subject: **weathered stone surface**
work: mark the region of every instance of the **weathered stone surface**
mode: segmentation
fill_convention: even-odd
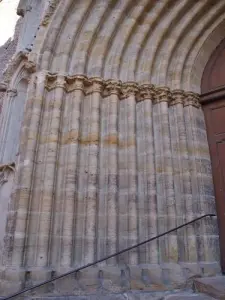
[[[215,213],[215,203],[207,138],[203,112],[199,102],[200,80],[207,59],[224,35],[224,0],[217,0],[213,6],[207,1],[197,1],[193,5],[188,1],[99,1],[76,1],[72,0],[32,1],[20,1],[18,12],[25,18],[20,38],[20,46],[32,48],[31,53],[17,53],[10,65],[6,83],[2,84],[5,94],[0,132],[1,141],[0,160],[14,159],[17,165],[14,192],[10,199],[2,264],[0,293],[4,294],[24,286],[34,284],[92,262],[149,238],[160,234],[206,213]],[[199,222],[168,234],[156,240],[105,261],[76,275],[65,278],[36,293],[43,294],[91,295],[98,292],[123,293],[125,298],[134,297],[130,290],[143,291],[142,297],[147,297],[145,293],[190,287],[195,276],[212,276],[220,273],[219,262],[219,243],[216,219],[204,219]],[[19,95],[19,89],[25,79],[26,85]]]

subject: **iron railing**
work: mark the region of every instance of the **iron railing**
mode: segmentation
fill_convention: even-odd
[[[72,274],[85,269],[92,266],[109,259],[129,251],[140,246],[157,239],[166,235],[172,232],[182,228],[200,220],[206,217],[214,217],[217,215],[213,214],[206,214],[204,215],[199,217],[193,220],[176,227],[169,230],[156,236],[143,241],[139,243],[124,249],[112,254],[100,259],[93,262],[87,264],[71,271],[67,272],[63,274],[35,285],[25,289],[6,297],[1,299],[2,300],[7,300],[23,294],[27,292],[35,289],[44,285]]]

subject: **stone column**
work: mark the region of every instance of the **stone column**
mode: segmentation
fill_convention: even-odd
[[[49,263],[49,248],[52,236],[51,224],[54,212],[52,211],[55,191],[55,179],[57,171],[57,165],[59,141],[59,134],[61,114],[62,102],[64,92],[65,82],[64,76],[53,76],[51,84],[47,83],[46,87],[49,92],[45,94],[46,96],[43,108],[42,122],[41,124],[36,157],[36,165],[33,186],[31,212],[31,219],[28,230],[29,234],[28,264],[40,267],[46,267]]]
[[[169,114],[171,138],[171,142],[174,176],[174,188],[176,208],[176,225],[178,226],[194,219],[193,215],[192,204],[191,173],[190,173],[186,130],[184,110],[184,105],[185,93],[180,90],[174,90],[172,93],[172,100],[170,103]],[[178,256],[180,262],[196,261],[196,239],[192,225],[177,231],[178,241]]]
[[[156,178],[157,201],[158,221],[158,234],[162,233],[172,228],[176,227],[176,211],[174,190],[173,173],[171,146],[171,140],[169,124],[168,105],[171,99],[171,95],[169,89],[165,87],[156,89],[156,99],[153,111],[154,140],[155,148]],[[160,262],[171,262],[176,263],[178,260],[178,253],[177,236],[175,232],[159,239]]]
[[[137,243],[137,204],[136,159],[136,96],[138,92],[138,85],[134,83],[125,83],[122,88],[122,99],[120,103],[119,114],[119,125],[118,129],[119,133],[119,154],[118,163],[119,181],[118,186],[119,190],[118,199],[118,231],[119,249],[123,249]],[[138,264],[138,249],[135,249],[124,254],[122,260],[122,256],[119,257],[120,261],[130,264]]]
[[[211,171],[211,166],[206,132],[204,116],[199,103],[199,99],[196,94],[189,92],[186,96],[184,104],[185,106],[186,125],[188,141],[188,148],[191,171],[191,178],[193,201],[193,212],[194,218],[208,213],[215,213],[215,204],[213,186]],[[216,230],[214,225],[208,224],[208,220],[204,219],[194,225],[197,242],[196,249],[197,247],[197,257],[199,262],[210,261],[214,261],[218,260],[218,252],[214,250],[215,245],[218,245],[218,237],[214,234]]]
[[[10,161],[4,161],[4,159],[6,148],[6,144],[8,136],[8,133],[10,129],[10,122],[12,117],[12,111],[15,97],[17,96],[17,90],[15,89],[11,89],[7,90],[6,98],[3,103],[3,107],[1,115],[1,125],[0,134],[1,138],[0,147],[0,159],[1,163],[7,163]]]
[[[34,89],[34,85],[30,84],[28,91],[28,97],[27,106],[25,114],[25,120],[24,127],[28,127],[23,129],[27,133],[23,136],[27,141],[20,141],[25,144],[24,146],[24,154],[22,155],[20,163],[18,167],[18,182],[14,197],[15,208],[17,212],[16,219],[16,223],[13,246],[12,265],[18,266],[19,265],[24,266],[27,262],[30,245],[28,243],[28,230],[30,221],[32,214],[31,215],[32,193],[33,176],[35,171],[35,163],[36,147],[38,143],[39,126],[40,126],[42,110],[42,105],[45,93],[45,87],[46,73],[40,73],[35,76],[36,89]]]
[[[62,115],[62,124],[60,130],[61,131],[60,144],[57,173],[56,195],[53,209],[54,211],[53,240],[52,240],[51,261],[52,265],[65,267],[67,269],[72,266],[74,261],[75,238],[76,207],[75,196],[78,185],[78,170],[79,162],[78,158],[80,122],[81,117],[80,112],[81,104],[84,100],[85,87],[85,83],[87,80],[85,76],[76,76],[71,78],[67,77],[67,93],[64,100],[64,107]]]
[[[137,151],[137,167],[138,189],[137,205],[138,217],[138,241],[140,242],[156,235],[158,231],[157,226],[157,219],[156,174],[154,158],[155,154],[153,132],[153,103],[155,96],[154,86],[148,84],[140,86],[138,101],[136,105],[136,129]],[[139,247],[139,263],[158,263],[158,248],[157,241],[156,240]]]
[[[116,252],[117,248],[117,173],[117,168],[118,136],[118,130],[117,126],[118,122],[118,108],[120,99],[119,98],[121,91],[121,82],[111,80],[107,80],[105,88],[105,97],[102,101],[101,110],[101,127],[100,131],[101,135],[100,139],[99,168],[99,194],[97,232],[97,249],[98,259]],[[102,263],[115,264],[117,259],[116,257]]]
[[[78,185],[76,197],[77,202],[75,245],[75,260],[77,265],[80,265],[94,261],[96,254],[96,220],[98,189],[98,160],[99,138],[99,133],[100,125],[99,127],[100,115],[100,105],[102,98],[103,84],[103,80],[99,78],[91,78],[89,83],[90,85],[86,92],[86,96],[82,104],[82,115],[81,120],[80,141],[79,158],[78,181]]]
[[[185,121],[187,138],[187,142],[189,159],[191,179],[192,198],[193,200],[192,205],[192,209],[193,213],[191,215],[193,219],[201,215],[202,215],[200,204],[200,191],[199,187],[200,179],[200,173],[197,172],[197,163],[199,151],[198,147],[197,134],[197,125],[195,120],[199,111],[200,104],[194,93],[190,93],[185,95],[184,107],[185,115]],[[196,224],[192,225],[195,233],[196,239],[196,244],[190,246],[194,247],[192,248],[196,247],[196,251],[197,261],[204,261],[204,246],[201,242],[200,235],[201,234],[200,229],[201,222],[197,222]]]
[[[13,163],[9,165],[0,165],[0,220],[1,224],[0,231],[0,259],[2,259],[3,252],[4,248],[4,240],[6,228],[8,227],[6,223],[7,219],[8,210],[10,210],[10,200],[14,181],[15,169],[15,164]],[[16,215],[12,214],[13,218],[14,217]]]

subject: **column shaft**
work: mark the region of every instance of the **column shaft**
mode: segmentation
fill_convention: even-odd
[[[75,248],[76,262],[78,265],[92,262],[96,256],[96,221],[98,189],[98,160],[99,138],[100,105],[102,89],[102,80],[96,78],[91,81],[91,85],[83,102],[82,112],[79,157],[78,186],[77,199],[76,234]]]
[[[119,249],[123,249],[137,243],[137,199],[136,176],[136,104],[135,91],[136,87],[128,84],[125,88],[125,94],[124,99],[120,101],[119,118],[119,165],[118,163],[119,171],[119,184],[118,207],[118,222],[119,226],[118,231]],[[130,251],[119,258],[121,262],[132,264],[136,264],[138,261],[138,253],[139,249],[135,249]],[[130,92],[126,96],[126,88]]]
[[[102,100],[101,111],[101,130],[99,162],[99,192],[98,215],[97,247],[98,255],[98,259],[116,252],[117,248],[117,147],[118,143],[117,114],[119,99],[118,100],[117,86],[112,83],[108,83],[109,95]],[[116,258],[113,258],[108,261],[103,263],[115,264]]]
[[[168,107],[168,103],[170,100],[170,94],[168,88],[161,88],[163,89],[158,89],[157,94],[156,102],[153,109],[153,118],[155,151],[156,173],[157,198],[158,220],[158,230],[160,234],[172,228],[176,227],[176,211],[174,191],[172,158],[171,147],[171,140],[169,124]],[[160,258],[161,262],[177,262],[178,258],[178,254],[177,237],[176,233],[172,233],[159,239],[159,250],[161,254]]]
[[[30,215],[32,200],[33,202],[32,193],[33,178],[35,171],[35,164],[36,148],[38,144],[38,136],[42,113],[42,106],[45,93],[45,79],[46,81],[45,73],[38,73],[36,80],[36,89],[34,89],[32,93],[33,84],[28,89],[28,99],[25,113],[24,132],[26,132],[26,141],[22,141],[24,144],[24,152],[21,156],[21,160],[17,172],[21,175],[18,175],[19,182],[15,191],[15,198],[14,202],[17,207],[17,212],[16,225],[14,237],[12,264],[17,266],[19,261],[21,265],[27,264],[27,258],[30,245],[28,242],[28,231],[31,215]]]
[[[157,226],[157,217],[156,194],[155,164],[154,159],[153,121],[152,102],[154,99],[154,91],[152,87],[146,85],[143,89],[140,96],[141,101],[136,104],[136,120],[137,124],[136,128],[137,150],[138,193],[138,240],[140,242],[156,235],[158,231]],[[158,263],[158,241],[153,241],[144,245],[139,248],[139,263]]]

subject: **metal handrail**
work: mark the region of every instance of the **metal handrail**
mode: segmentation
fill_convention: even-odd
[[[15,293],[5,298],[0,299],[2,300],[7,300],[20,295],[27,292],[44,285],[67,276],[68,275],[72,274],[104,261],[133,249],[152,241],[166,235],[170,233],[186,226],[206,217],[214,217],[217,215],[213,214],[206,214],[193,220],[176,227],[156,236],[148,239],[139,243],[117,252],[88,264],[85,265],[73,270],[48,280],[33,286],[20,291],[20,292]]]

